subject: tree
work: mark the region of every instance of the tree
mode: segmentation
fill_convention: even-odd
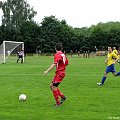
[[[3,12],[2,20],[2,24],[4,27],[4,32],[5,30],[6,34],[8,34],[12,31],[14,31],[12,37],[13,35],[12,40],[17,41],[18,36],[19,38],[20,31],[20,27],[24,22],[28,21],[32,21],[32,20],[37,13],[37,12],[32,9],[34,8],[30,8],[30,5],[24,0],[8,0],[4,2],[0,2],[0,8],[1,8]],[[6,40],[10,40],[11,38],[8,37]]]
[[[56,51],[54,49],[54,47],[57,42],[61,42],[63,44],[64,48],[64,50],[70,51],[70,49],[71,41],[74,40],[74,32],[73,28],[67,25],[65,20],[59,21],[59,20],[54,17],[56,16],[52,16],[48,17],[45,17],[41,23],[41,39],[43,39],[47,42],[44,42],[43,47],[44,45],[43,51],[46,52],[52,52]]]
[[[30,5],[24,0],[8,0],[4,2],[1,2],[1,6],[0,7],[1,7],[3,12],[2,21],[4,26],[8,26],[16,28],[19,28],[21,24],[25,22],[26,21],[31,21],[37,13],[37,12],[32,9],[34,8],[30,8]]]
[[[35,53],[37,48],[39,47],[40,44],[41,46],[41,39],[40,34],[41,36],[41,31],[39,25],[32,21],[29,21],[25,22],[21,25],[20,30],[20,34],[18,40],[19,41],[21,41],[25,43],[25,51],[29,53]]]
[[[95,46],[97,46],[97,48],[102,49],[104,45],[104,48],[107,48],[107,46],[114,46],[118,47],[119,46],[120,38],[120,22],[108,22],[106,23],[99,23],[95,26],[92,26],[88,29],[90,29],[89,41],[90,45]]]

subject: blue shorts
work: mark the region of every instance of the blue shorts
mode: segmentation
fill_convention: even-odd
[[[106,73],[112,72],[112,73],[116,72],[115,67],[114,69],[114,64],[113,64],[109,66],[107,66],[105,72],[106,70]]]

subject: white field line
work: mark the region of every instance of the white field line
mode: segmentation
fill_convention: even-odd
[[[0,74],[0,76],[45,76],[43,74],[32,74],[34,73],[30,74],[25,74],[27,73],[23,74]],[[103,74],[97,75],[93,74],[89,75],[77,74],[66,74],[66,78],[68,76],[75,76],[88,77],[88,76],[93,77],[103,76]],[[54,76],[56,74],[47,74],[46,76]],[[108,76],[114,76],[112,74]]]

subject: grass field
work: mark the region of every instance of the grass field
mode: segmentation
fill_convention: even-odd
[[[44,57],[27,57],[24,64],[15,64],[16,59],[6,64],[1,64],[0,67],[0,120],[104,120],[113,119],[120,120],[120,77],[113,77],[111,73],[109,75],[104,85],[105,86],[97,86],[96,83],[101,81],[105,67],[104,63],[105,57],[87,58],[72,58],[68,57],[69,59],[69,65],[67,68],[67,73],[62,83],[59,87],[67,97],[67,99],[63,105],[57,108],[53,106],[55,102],[52,93],[49,88],[49,85],[54,75],[54,70],[50,72],[47,76],[43,76],[43,72],[47,69],[52,62],[54,57],[48,57],[42,56]],[[23,93],[27,95],[27,99],[24,103],[18,100],[18,96]],[[116,63],[116,70],[120,72],[120,65]]]

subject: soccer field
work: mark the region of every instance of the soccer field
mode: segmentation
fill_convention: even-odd
[[[6,64],[0,64],[0,120],[103,120],[116,119],[116,120],[120,119],[120,77],[115,77],[109,74],[104,86],[97,86],[96,82],[100,82],[104,71],[106,67],[104,63],[105,57],[85,58],[72,58],[68,57],[69,61],[69,65],[67,68],[67,72],[66,76],[63,81],[59,86],[62,92],[67,96],[67,100],[63,104],[62,106],[58,107],[54,107],[55,101],[52,94],[51,90],[49,89],[49,85],[54,75],[54,70],[51,71],[47,76],[43,76],[43,72],[49,67],[53,60],[53,57],[45,56],[34,57],[27,57],[24,64],[17,64],[15,60]],[[23,93],[27,95],[27,100],[24,102],[18,100],[19,95]],[[115,67],[117,71],[120,71],[120,64],[117,63]]]

